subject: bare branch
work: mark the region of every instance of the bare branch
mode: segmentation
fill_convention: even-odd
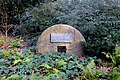
[[[8,26],[7,32],[8,31],[15,26],[12,24],[11,24],[9,25]]]

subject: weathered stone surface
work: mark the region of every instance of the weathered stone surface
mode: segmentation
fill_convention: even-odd
[[[57,52],[58,48],[57,50],[57,46],[66,46],[66,53],[73,53],[78,55],[78,54],[82,53],[82,47],[80,43],[84,41],[85,41],[85,40],[81,33],[76,29],[75,28],[68,25],[62,24],[56,24],[58,25],[54,25],[45,30],[41,35],[38,40],[37,45],[37,52],[42,53],[53,52]]]

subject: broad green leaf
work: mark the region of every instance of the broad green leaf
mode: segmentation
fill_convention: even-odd
[[[19,64],[17,63],[22,63],[22,61],[23,60],[19,59],[14,61],[14,65]]]
[[[41,77],[40,76],[32,75],[31,77],[30,75],[30,80],[41,80]]]
[[[4,49],[3,51],[2,49],[2,54],[5,56],[10,56],[11,55],[10,52]]]
[[[42,63],[44,64],[40,65],[41,67],[45,67],[49,69],[53,68],[51,67],[46,63]]]
[[[84,70],[84,66],[81,64],[77,64],[80,69],[83,70]]]
[[[90,69],[94,67],[95,65],[94,60],[91,61],[91,62],[87,64],[87,68]]]
[[[59,67],[63,66],[67,64],[67,62],[65,62],[62,58],[61,60],[57,59],[56,61],[56,65]]]
[[[22,80],[22,79],[19,75],[15,74],[12,75],[5,80]]]
[[[31,57],[30,55],[26,57],[24,61],[25,62],[30,62],[32,59],[32,55]]]
[[[112,80],[120,80],[120,75],[117,75],[113,77]]]

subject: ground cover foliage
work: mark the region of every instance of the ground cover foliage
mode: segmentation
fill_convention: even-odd
[[[0,48],[0,80],[37,80],[35,79],[44,80],[89,80],[99,79],[110,80],[119,80],[120,77],[119,64],[116,65],[114,62],[116,61],[117,63],[118,56],[115,56],[120,54],[119,50],[120,48],[120,47],[116,47],[116,51],[112,54],[109,57],[113,59],[111,63],[111,64],[107,62],[102,61],[101,59],[97,59],[96,57],[90,57],[86,56],[82,57],[82,55],[80,58],[73,54],[62,53],[56,52],[52,53],[40,54],[35,54],[34,49],[34,47],[29,47],[31,48],[24,47],[25,44],[24,44],[23,40],[19,39],[11,39],[11,41],[3,44]],[[15,44],[19,45],[17,46]],[[13,43],[10,42],[12,41]],[[17,44],[19,44],[20,42],[20,45]],[[14,43],[14,46],[11,45],[13,45]],[[2,47],[5,46],[7,47]],[[10,43],[12,44],[9,44]],[[117,58],[114,58],[115,57]]]

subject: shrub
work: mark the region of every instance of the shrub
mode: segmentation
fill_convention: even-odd
[[[36,46],[38,39],[40,35],[36,36],[31,38],[33,39],[28,39],[27,41],[27,45],[28,47],[32,46]]]
[[[41,3],[43,4],[39,3],[34,6],[34,7],[32,6],[26,9],[22,14],[20,18],[20,20],[21,24],[17,26],[19,27],[17,28],[15,28],[14,33],[13,35],[16,36],[21,36],[27,38],[31,38],[35,36],[42,34],[40,33],[42,32],[47,28],[52,25],[52,21],[53,17],[52,14],[53,14],[52,12],[53,8],[52,10],[53,5],[52,4],[48,2],[49,3]]]
[[[15,39],[11,41],[10,46],[12,48],[18,48],[22,46],[21,42],[23,41],[20,39]]]

